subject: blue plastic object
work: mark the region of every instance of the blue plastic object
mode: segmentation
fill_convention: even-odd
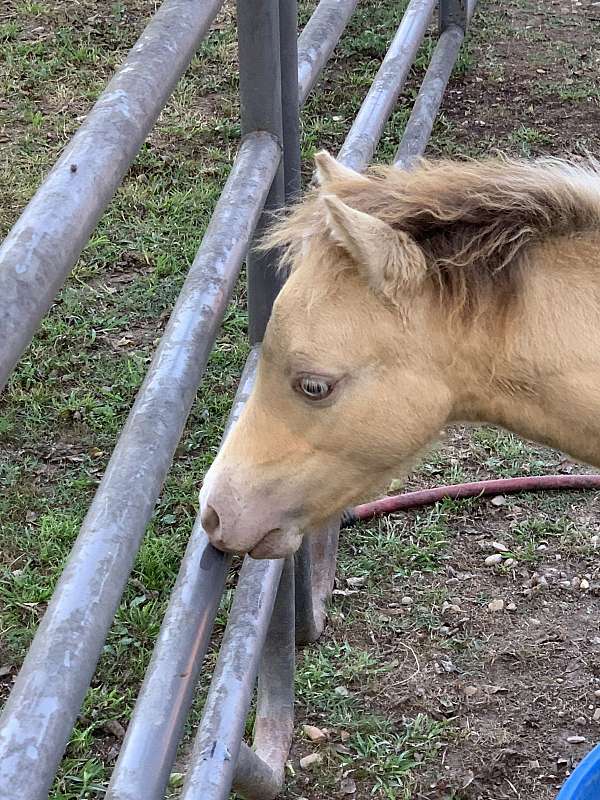
[[[557,800],[600,800],[600,745],[597,745],[579,764],[563,785],[557,797]]]

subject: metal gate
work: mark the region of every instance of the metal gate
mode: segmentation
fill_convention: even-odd
[[[243,142],[158,347],[0,720],[0,797],[4,800],[42,800],[46,799],[188,415],[240,269],[256,231],[266,223],[267,213],[294,199],[300,191],[299,112],[359,0],[321,0],[298,39],[296,0],[237,0]],[[166,0],[156,14],[0,248],[0,384],[2,388],[80,254],[101,215],[220,8],[224,0]],[[248,798],[273,798],[281,790],[293,729],[294,643],[314,641],[323,629],[326,601],[334,581],[338,525],[309,538],[294,559],[266,561],[245,558],[181,796],[185,800],[227,798],[232,787]],[[159,800],[163,798],[210,637],[230,559],[212,548],[197,518],[106,796],[107,800]],[[411,0],[385,57],[338,156],[348,166],[360,171],[368,165],[431,20],[436,0]],[[406,168],[423,151],[476,2],[440,0],[439,39],[397,153],[396,164]],[[228,425],[235,423],[254,380],[260,342],[280,281],[269,254],[247,256],[250,351]],[[244,725],[258,676],[253,747],[243,741]]]

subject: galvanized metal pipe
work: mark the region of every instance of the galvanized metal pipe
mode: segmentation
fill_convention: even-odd
[[[59,587],[61,591],[70,574],[77,576],[80,566],[85,560],[84,551],[95,550],[95,559],[107,554],[100,546],[104,525],[90,523],[102,502],[108,507],[112,505],[120,511],[118,533],[127,544],[127,558],[125,562],[113,558],[110,564],[103,564],[109,569],[105,586],[112,586],[111,590],[92,599],[106,609],[106,600],[115,608],[149,514],[171,458],[175,439],[167,429],[176,415],[177,402],[170,403],[170,394],[164,397],[165,403],[160,405],[159,384],[168,381],[169,359],[167,353],[175,344],[182,351],[187,350],[185,342],[197,344],[203,324],[211,321],[210,307],[203,301],[206,288],[201,279],[200,272],[203,266],[201,255],[208,256],[203,262],[210,261],[211,250],[206,241],[195,262],[182,295],[192,289],[186,308],[179,308],[179,314],[174,313],[162,347],[154,360],[151,372],[140,393],[134,411],[130,416],[126,430],[111,460],[110,469],[113,476],[122,476],[121,491],[116,491],[115,480],[103,481],[82,531],[92,542],[78,544]],[[83,694],[89,681],[107,628],[114,611],[102,614],[102,619],[96,618],[102,627],[101,631],[93,625],[87,629],[86,646],[78,654],[78,661],[85,660],[85,670],[75,665],[77,680],[61,687],[60,697],[57,703],[63,710],[59,724],[51,724],[41,713],[33,720],[31,716],[32,709],[21,703],[23,692],[31,692],[30,696],[40,710],[45,695],[50,695],[59,682],[55,681],[55,665],[53,659],[47,660],[49,639],[53,630],[64,618],[67,611],[64,597],[60,600],[58,591],[35,640],[0,723],[0,754],[6,756],[0,769],[0,790],[7,785],[3,797],[10,798],[17,796],[23,800],[40,796],[35,778],[31,781],[30,763],[22,759],[24,752],[19,753],[15,741],[29,742],[36,750],[34,759],[40,769],[40,780],[46,783],[50,781]],[[274,141],[262,133],[247,137],[218,207],[222,213],[228,204],[235,204],[237,191],[228,192],[231,183],[253,163],[256,172],[265,172],[265,164],[270,177],[258,182],[250,175],[245,176],[246,187],[253,195],[252,209],[244,209],[238,205],[232,209],[232,218],[224,226],[232,231],[241,251],[245,246],[259,206],[264,195],[264,187],[272,179],[279,156]],[[136,449],[132,458],[126,458],[127,446],[134,437],[130,429],[144,423],[147,429],[151,428],[153,415],[165,419],[161,406],[172,407],[165,429],[159,430],[155,449],[140,455]],[[151,489],[142,487],[141,495],[145,509],[141,515],[138,507],[131,523],[131,529],[127,530],[128,514],[131,510],[128,469],[133,463],[135,468],[144,463],[147,478],[156,470]],[[138,746],[140,742],[137,718],[142,716],[141,712],[132,719],[131,732],[124,746],[123,766],[116,769],[111,791],[121,791],[128,782],[119,783],[139,754]],[[166,765],[172,756],[170,751],[177,736],[168,741],[169,753],[163,754],[157,774],[148,774],[145,784],[149,791],[157,792],[157,784],[164,780]],[[80,615],[91,618],[87,592],[80,594],[81,585],[76,580],[72,590],[64,590],[65,596],[78,598]],[[174,727],[180,725],[187,712],[189,690],[187,686],[182,689],[182,695],[173,723]],[[192,564],[204,550],[196,527],[188,562]],[[216,270],[209,270],[208,282],[214,281],[218,299],[223,300],[217,289],[223,287],[214,275],[223,266],[216,257]],[[141,699],[143,710],[147,703],[154,703],[158,700],[154,687],[151,692],[147,686]],[[195,325],[190,323],[189,314],[192,306],[203,307],[204,313]],[[201,354],[195,363],[197,376],[191,379],[191,385],[196,385],[204,365],[205,355]],[[198,626],[206,632],[215,615],[206,614],[203,619],[196,620]],[[171,615],[165,619],[165,641],[172,641]],[[145,746],[146,752],[156,754],[159,741],[155,736],[154,741],[148,740]],[[44,665],[42,671],[32,683],[31,674],[37,662]],[[183,374],[177,369],[177,379],[185,380],[185,372],[190,378],[191,366],[188,361]],[[214,329],[210,329],[205,349],[207,355],[214,338]],[[44,752],[40,753],[36,741],[50,742],[51,738],[54,744],[46,747]],[[157,665],[165,655],[161,648],[156,656],[157,675],[161,675]],[[156,687],[153,668],[147,676],[151,686]],[[192,588],[185,580],[181,587],[182,596]],[[247,227],[229,223],[242,221],[247,218]],[[168,3],[160,10],[164,16],[166,7],[174,7],[176,3]],[[82,573],[87,581],[90,577],[89,569],[85,568]],[[187,561],[182,567],[182,574],[189,574]],[[196,642],[198,649],[197,659],[205,642]],[[251,376],[254,365],[251,357],[248,362]],[[26,778],[28,786],[20,789],[20,782]],[[185,410],[180,422],[182,428],[188,409]],[[218,581],[220,571],[215,567],[216,573],[213,577]],[[222,314],[222,306],[217,312],[213,321]],[[118,585],[110,584],[113,577],[117,578]],[[130,773],[133,787],[137,778]],[[83,564],[93,568],[98,562]],[[177,593],[173,600],[178,605],[179,599]],[[36,740],[35,729],[42,733]],[[81,630],[81,625],[76,625],[74,632]],[[238,261],[239,252],[232,255]],[[260,151],[264,142],[266,151]],[[189,336],[183,333],[187,326]],[[231,287],[228,279],[228,296]],[[249,197],[243,192],[246,202]],[[159,456],[165,457],[158,463]],[[186,31],[191,30],[185,23]],[[167,691],[166,697],[172,697]],[[147,766],[145,758],[142,763]]]
[[[316,641],[322,633],[326,620],[326,604],[331,595],[334,585],[340,523],[337,519],[321,530],[312,532],[305,536],[300,549],[296,554],[295,563],[296,611],[295,617],[296,639],[297,644],[306,644]]]
[[[441,33],[447,29],[450,25],[455,25],[462,29],[464,34],[467,27],[469,19],[473,12],[475,4],[478,0],[440,0],[439,5],[439,28]]]
[[[257,561],[247,556],[244,561],[231,611],[199,728],[195,740],[189,768],[180,800],[226,800],[229,795],[261,655],[273,609],[276,592],[284,563],[282,559]]]
[[[124,800],[142,796],[151,800],[162,797],[184,721],[191,705],[192,691],[206,646],[216,611],[214,600],[223,582],[226,568],[225,562],[210,575],[197,572],[195,554],[206,546],[206,538],[197,519],[153,656],[112,777],[107,799]],[[297,68],[294,44],[297,40],[294,15],[290,11],[289,4],[283,3],[284,14],[280,16],[280,34],[285,57],[282,61],[282,69],[286,76],[283,103],[283,136],[286,143],[285,159],[286,194],[296,192],[299,187],[299,173],[287,166],[292,155],[296,155],[299,163],[299,147],[297,81],[288,79],[289,72],[296,77]],[[254,347],[247,361],[227,427],[227,431],[240,414],[254,378],[259,349]],[[186,624],[177,616],[183,597],[194,596],[198,593],[204,598],[195,607],[212,609],[212,617],[205,621],[205,613],[187,615]],[[256,789],[260,759],[254,753],[251,767],[249,757],[244,760]],[[197,668],[182,677],[178,661],[195,664]],[[280,777],[267,768],[262,780],[280,782]],[[173,651],[180,656],[175,664],[172,658]],[[292,693],[293,673],[288,682]],[[156,720],[150,728],[147,724],[148,719]],[[241,783],[245,785],[241,763]],[[197,582],[199,573],[203,582]]]
[[[108,789],[106,800],[159,800],[163,798],[185,721],[189,711],[202,662],[209,643],[230,560],[210,545],[197,516],[153,653]],[[243,371],[223,439],[239,417],[253,385],[259,351],[256,347],[250,354]]]
[[[294,557],[289,556],[285,561],[265,645],[262,654],[258,680],[256,714],[254,727],[253,746],[258,756],[271,767],[277,778],[280,790],[283,786],[285,765],[292,742],[294,719],[295,632]],[[245,788],[240,782],[238,773],[236,785],[243,793]]]
[[[222,4],[223,0],[206,0],[200,3],[187,0],[166,0],[147,27],[89,114],[87,118],[30,202],[0,248],[0,392],[75,263],[102,213],[106,207]]]
[[[282,97],[281,78],[279,0],[237,0],[238,40],[242,131],[266,130],[283,143]],[[271,252],[258,252],[250,250],[247,257],[248,323],[250,343],[254,345],[262,340],[273,302],[286,277],[276,270],[276,256]],[[256,236],[260,236],[272,218],[272,213],[285,206],[284,167],[282,162],[275,177],[265,204],[265,210],[257,227]]]
[[[281,157],[278,143],[268,133],[257,133],[245,138],[149,371],[115,449],[60,580],[26,658],[0,720],[0,797],[4,800],[44,800],[95,667],[140,542],[178,442],[263,203]]]
[[[442,98],[462,44],[465,35],[463,29],[452,23],[441,34],[419,92],[396,154],[394,162],[397,167],[408,169],[422,155],[429,140]]]
[[[435,48],[397,152],[394,163],[398,167],[407,169],[423,154],[430,137],[441,102],[465,36],[466,29],[475,10],[477,0],[472,0],[467,7],[459,0],[442,0],[440,6],[440,23],[442,30]],[[458,15],[460,23],[448,21]],[[462,15],[463,8],[466,13]]]
[[[301,187],[300,111],[298,83],[298,15],[297,0],[279,0],[279,29],[281,84],[282,127],[284,181],[284,191],[285,203],[289,204],[299,196]]]
[[[360,171],[368,164],[372,157],[379,139],[405,81],[429,24],[437,0],[411,0],[407,8],[397,32],[368,93],[357,115],[338,157],[345,165]]]
[[[279,771],[275,772],[255,751],[242,740],[236,764],[236,769],[232,787],[235,792],[248,800],[273,800],[282,790]]]
[[[323,67],[329,58],[359,0],[321,0],[302,32],[298,41],[298,61],[299,95],[300,106],[304,104],[308,95],[318,78]]]

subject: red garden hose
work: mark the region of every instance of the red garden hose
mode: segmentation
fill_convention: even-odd
[[[350,527],[360,521],[368,520],[383,515],[429,505],[446,498],[453,499],[461,499],[522,492],[531,492],[543,490],[575,490],[600,489],[600,474],[577,475],[557,475],[524,477],[490,480],[443,486],[386,497],[372,502],[359,505],[344,512],[342,519],[342,528]]]

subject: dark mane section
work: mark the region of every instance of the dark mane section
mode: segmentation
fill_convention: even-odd
[[[531,162],[501,159],[482,161],[423,161],[409,172],[390,167],[373,169],[366,180],[362,177],[342,179],[326,185],[327,193],[336,195],[350,206],[380,218],[396,229],[408,232],[424,250],[430,275],[440,288],[444,299],[456,309],[472,312],[490,291],[508,297],[517,295],[524,254],[530,247],[552,238],[600,229],[600,174],[597,163],[591,161],[581,165],[553,159]],[[302,240],[323,234],[323,213],[317,189],[271,230],[268,243],[289,246],[287,257],[293,264],[300,252]]]

